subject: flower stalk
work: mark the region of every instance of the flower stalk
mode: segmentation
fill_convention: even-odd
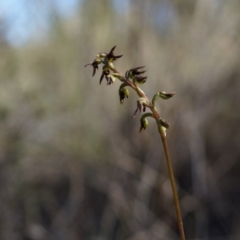
[[[113,63],[124,55],[115,55],[114,52],[116,46],[114,46],[109,53],[99,53],[96,57],[93,62],[85,65],[85,66],[93,66],[93,75],[94,77],[99,64],[103,64],[102,73],[100,79],[100,84],[105,77],[108,85],[114,83],[115,79],[119,79],[122,83],[120,86],[118,93],[119,93],[120,103],[123,104],[124,100],[129,97],[129,92],[128,88],[132,88],[136,92],[139,97],[137,101],[137,108],[133,115],[134,118],[137,112],[144,112],[149,108],[150,112],[145,113],[141,116],[140,121],[140,127],[139,132],[143,131],[148,127],[148,123],[147,116],[155,119],[162,142],[166,159],[168,170],[170,180],[173,194],[174,202],[177,216],[177,220],[180,234],[180,239],[185,240],[185,237],[182,219],[180,207],[174,175],[170,156],[167,144],[166,137],[166,131],[170,128],[170,124],[163,119],[161,117],[156,107],[156,101],[160,98],[166,100],[174,96],[175,92],[167,93],[163,91],[157,92],[153,97],[151,102],[144,92],[139,86],[147,81],[147,77],[142,75],[147,71],[143,70],[144,66],[137,67],[129,69],[123,76],[115,67]]]

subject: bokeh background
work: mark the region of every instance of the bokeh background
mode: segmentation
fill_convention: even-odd
[[[98,52],[107,51],[117,44],[116,53],[125,55],[115,63],[116,68],[123,73],[130,68],[145,65],[147,70],[148,80],[143,89],[150,98],[158,91],[177,91],[175,97],[167,101],[159,100],[158,107],[164,119],[172,124],[167,136],[177,182],[187,240],[233,240],[240,239],[240,82],[240,13],[240,1],[206,0],[68,0],[1,0],[0,5],[0,240],[140,240],[179,239],[171,189],[161,142],[154,121],[150,122],[148,129],[139,135],[139,115],[131,119],[136,106],[137,95],[132,91],[129,98],[120,106],[118,94],[119,81],[107,87],[105,82],[99,87],[100,70],[92,79],[92,68],[84,68],[85,64],[92,61]]]

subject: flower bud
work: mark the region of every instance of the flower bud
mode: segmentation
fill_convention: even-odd
[[[160,94],[159,95],[161,98],[166,100],[174,96],[175,94],[175,92],[169,93],[167,93],[163,91],[158,93]]]
[[[136,113],[139,111],[140,114],[142,110],[144,113],[146,110],[147,105],[149,108],[149,103],[147,99],[143,97],[142,97],[138,99],[137,104],[137,108],[134,113],[132,117],[135,117]]]
[[[138,71],[141,69],[145,67],[146,66],[140,66],[142,67],[138,67],[130,69],[131,72],[133,76],[139,75],[144,73],[147,71]]]
[[[124,99],[129,97],[129,92],[127,88],[126,87],[122,87],[122,89],[120,86],[119,91],[120,103],[123,104],[124,100]]]
[[[144,68],[144,66],[139,67],[133,68],[127,71],[126,70],[125,77],[129,79],[130,78],[131,79],[135,76],[145,73],[147,71],[138,71],[142,68]]]
[[[143,116],[140,120],[140,125],[141,123],[140,127],[139,132],[141,132],[147,128],[148,124],[148,121],[145,116],[143,119]]]
[[[161,92],[157,92],[153,97],[152,101],[152,105],[155,106],[156,100],[160,97],[163,99],[167,100],[168,99],[175,95],[175,92],[169,93],[167,93],[163,91]]]

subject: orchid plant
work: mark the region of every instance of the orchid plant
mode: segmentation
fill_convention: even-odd
[[[162,142],[167,163],[169,175],[171,183],[173,195],[180,235],[181,240],[185,240],[185,237],[181,213],[176,186],[175,180],[170,157],[166,139],[166,132],[170,125],[161,117],[159,112],[156,107],[156,100],[159,98],[166,100],[174,96],[175,92],[167,93],[163,91],[158,92],[153,96],[151,102],[142,89],[138,86],[147,82],[147,77],[143,75],[146,71],[143,70],[144,66],[137,67],[129,69],[124,75],[119,72],[115,67],[113,63],[124,55],[115,55],[114,52],[116,46],[114,46],[109,53],[102,52],[96,55],[96,57],[92,62],[85,65],[85,66],[91,66],[93,70],[92,76],[94,76],[99,67],[100,63],[103,65],[102,69],[102,73],[100,79],[100,85],[105,77],[108,86],[114,83],[116,79],[120,80],[122,83],[119,88],[118,95],[119,93],[120,103],[123,104],[125,99],[129,98],[129,92],[128,88],[132,88],[136,92],[139,97],[137,101],[137,107],[132,117],[136,117],[135,116],[138,111],[139,113],[144,112],[140,119],[140,127],[139,132],[141,132],[147,128],[148,124],[148,117],[155,119],[157,125],[158,131],[161,137]],[[151,112],[146,112],[147,107]]]

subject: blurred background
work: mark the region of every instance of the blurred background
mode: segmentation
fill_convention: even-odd
[[[92,78],[92,68],[84,68],[85,64],[92,61],[98,52],[107,52],[116,44],[115,53],[125,55],[115,63],[115,67],[123,73],[130,68],[145,65],[148,78],[147,82],[142,88],[150,98],[158,91],[177,91],[175,97],[167,101],[159,100],[157,104],[163,118],[172,124],[167,136],[177,182],[187,240],[231,240],[240,239],[240,114],[238,105],[240,101],[240,1],[206,0],[97,0],[10,0],[0,2],[0,239],[7,240],[138,240],[179,239],[174,204],[162,146],[155,123],[151,120],[147,130],[139,134],[139,115],[131,119],[136,106],[137,95],[131,90],[130,97],[120,106],[118,94],[119,81],[107,87],[105,81],[99,86],[100,71]]]

